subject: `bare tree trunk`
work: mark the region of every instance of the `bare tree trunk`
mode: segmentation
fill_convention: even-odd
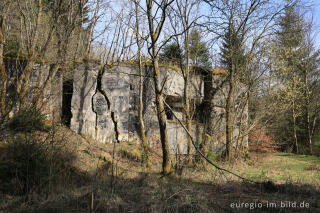
[[[2,120],[6,120],[6,99],[7,81],[7,75],[4,64],[3,55],[3,49],[5,40],[4,37],[3,28],[4,22],[4,18],[0,13],[0,62],[1,80],[1,114]]]
[[[293,98],[292,104],[292,108],[293,124],[293,135],[295,142],[294,140],[295,146],[295,151],[297,155],[299,152],[298,142],[296,130],[296,117],[295,106],[296,108],[295,104],[295,100]]]
[[[308,124],[307,122],[308,128],[308,136],[309,148],[309,152],[311,156],[313,153],[313,147],[312,136],[312,132],[310,122],[310,117],[309,110],[307,114],[307,118]]]
[[[184,97],[185,111],[186,127],[189,132],[192,133],[192,127],[190,113],[190,101],[188,88],[189,74],[184,80]],[[187,145],[188,157],[188,162],[190,166],[192,163],[192,142],[191,138],[188,137],[187,140],[188,141]],[[189,71],[189,65],[186,65],[186,73],[190,72]],[[188,63],[187,61],[186,63]]]
[[[204,98],[205,107],[204,112],[204,118],[203,118],[205,122],[204,131],[204,138],[202,142],[199,146],[199,149],[204,156],[207,156],[209,151],[210,145],[212,141],[212,137],[214,134],[214,116],[215,116],[213,100],[214,102],[214,93],[215,93],[213,85],[213,73],[209,72],[208,71],[207,75],[204,80],[205,82],[205,89],[204,93],[206,94]],[[200,156],[197,157],[197,162],[200,163],[200,167],[206,168],[207,164],[206,160]]]
[[[316,127],[317,115],[318,112],[316,112],[312,120],[314,120],[312,122],[312,126],[310,128],[310,132],[311,138],[314,134],[315,128]],[[311,143],[310,147],[311,149],[311,154],[313,154],[312,145]]]
[[[185,63],[184,82],[184,97],[185,113],[186,127],[189,132],[192,133],[192,129],[190,113],[190,104],[189,89],[189,83],[190,71],[189,60],[190,56],[189,55],[189,40],[188,29],[185,33]],[[188,141],[187,145],[188,157],[188,164],[191,165],[192,163],[192,141],[190,137],[187,137],[187,141]]]
[[[4,29],[5,21],[9,12],[12,1],[10,1],[6,3],[8,3],[8,7],[4,11],[0,11],[0,59],[0,72],[1,80],[0,107],[1,119],[4,123],[8,118],[8,108],[6,99],[7,91],[7,81],[8,81],[7,77],[7,73],[4,64],[4,51],[4,44],[5,40]]]
[[[154,27],[154,18],[152,13],[153,1],[151,0],[146,0],[148,21],[149,25],[149,31],[151,39],[151,48],[150,46],[151,51],[149,52],[152,58],[152,62],[154,70],[154,74],[153,79],[154,79],[155,95],[158,121],[159,123],[161,143],[162,145],[163,158],[162,171],[165,176],[171,173],[171,163],[169,145],[168,136],[166,126],[166,117],[164,105],[163,94],[160,76],[160,71],[159,67],[158,56],[157,41],[159,37],[161,31],[166,17],[166,9],[173,1],[168,2],[168,0],[164,0],[160,3],[162,12],[161,17],[155,30]]]
[[[156,98],[157,115],[159,124],[161,141],[162,145],[163,159],[163,166],[162,164],[163,170],[163,174],[169,174],[171,171],[171,163],[169,145],[168,136],[166,126],[166,116],[165,112],[164,103],[161,85],[160,76],[160,72],[159,68],[158,59],[156,55],[153,59],[154,75],[155,92]],[[155,54],[155,51],[153,51],[153,54]]]
[[[303,78],[304,76],[304,96],[305,102],[304,106],[305,110],[305,134],[307,137],[307,142],[309,146],[309,152],[312,156],[313,153],[312,146],[312,134],[310,118],[310,111],[309,107],[310,103],[309,89],[308,80],[308,76],[307,69],[304,69]]]
[[[246,106],[248,105],[249,97],[250,94],[248,90],[247,92],[247,96],[246,96],[245,100],[240,100],[240,102],[239,106],[243,106],[241,105],[244,104],[243,108],[240,109],[240,115],[236,112],[235,111],[235,116],[239,116],[240,118],[239,125],[239,132],[237,136],[236,142],[235,153],[239,153],[240,149],[241,151],[243,147],[243,143],[244,135],[242,129],[243,129],[243,125],[246,129],[248,128],[246,124],[243,121],[243,116],[244,112],[247,107]]]
[[[206,119],[207,121],[205,127],[205,131],[204,138],[202,142],[199,146],[200,151],[205,155],[203,156],[208,156],[210,145],[212,141],[212,137],[214,133],[214,124],[213,120],[214,114],[213,107],[210,103],[208,108],[212,110],[207,111],[207,115],[206,113],[207,119]],[[206,168],[207,164],[207,161],[203,158],[200,155],[198,161],[199,162],[201,163],[201,167]]]
[[[230,73],[229,88],[228,94],[226,102],[226,146],[225,159],[227,160],[231,160],[231,147],[233,131],[232,122],[233,105],[233,101],[234,85],[232,73]]]
[[[140,128],[140,134],[145,156],[144,157],[144,162],[147,167],[149,167],[150,166],[149,153],[145,131],[145,128],[143,118],[143,82],[142,69],[141,50],[141,44],[139,32],[140,32],[139,27],[139,6],[140,0],[135,0],[135,5],[136,25],[136,40],[138,48],[138,57],[139,77],[139,106],[138,113]]]
[[[189,42],[190,36],[190,29],[193,24],[193,21],[191,21],[194,12],[193,8],[198,6],[199,2],[194,0],[190,0],[186,1],[182,0],[180,1],[176,1],[177,11],[175,16],[178,16],[182,25],[183,29],[184,41],[184,63],[182,57],[180,60],[180,65],[182,70],[184,81],[184,92],[183,96],[185,115],[186,129],[187,127],[188,132],[192,134],[192,127],[191,118],[192,118],[190,106],[191,101],[190,100],[189,88],[190,80],[190,46]],[[187,137],[187,144],[188,164],[191,165],[193,159],[192,146],[192,142],[191,138]],[[177,26],[173,25],[173,28],[175,29]]]

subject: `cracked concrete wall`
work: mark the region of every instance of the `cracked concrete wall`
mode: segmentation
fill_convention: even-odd
[[[97,78],[99,70],[99,66],[93,63],[89,63],[85,65],[81,64],[77,64],[76,68],[74,72],[73,87],[73,94],[71,104],[72,117],[71,120],[70,128],[74,131],[80,134],[91,137],[96,139],[96,124],[97,120],[96,118],[96,114],[93,109],[93,97],[96,93],[97,83]]]
[[[133,71],[130,67],[120,66],[109,68],[105,66],[103,74],[101,77],[101,86],[103,90],[107,95],[110,102],[110,110],[113,114],[114,120],[117,124],[118,138],[119,141],[129,141],[129,132],[135,131],[134,130],[131,125],[130,120],[130,86],[132,84],[130,75]]]
[[[74,90],[72,100],[72,109],[71,129],[76,132],[92,138],[103,143],[121,141],[139,141],[139,127],[137,111],[138,107],[139,79],[138,70],[135,65],[126,64],[122,64],[115,66],[106,66],[101,68],[99,64],[91,63],[77,64],[74,74],[73,86]],[[161,146],[160,141],[158,121],[156,113],[154,90],[153,75],[151,67],[146,66],[143,70],[144,80],[143,101],[144,103],[143,116],[145,124],[147,140],[150,146]],[[184,81],[182,73],[165,67],[160,67],[161,79],[164,85],[164,93],[170,103],[178,116],[183,118],[183,106],[182,102]],[[224,113],[225,95],[228,87],[225,87],[217,92],[215,103],[216,115],[215,119],[217,133],[213,139],[214,143],[212,149],[218,151],[222,147],[225,140],[224,131],[225,122]],[[170,152],[183,154],[187,153],[187,135],[181,126],[174,119],[167,122]],[[197,99],[200,103],[204,96],[204,82],[200,74],[193,74],[190,89],[191,99]],[[203,134],[203,122],[192,126],[192,133],[197,142],[200,142]],[[218,84],[223,78],[220,76],[215,76],[216,89],[218,90]],[[237,91],[237,96],[243,92]],[[235,128],[235,135],[239,131]]]
[[[125,64],[109,67],[101,67],[98,63],[88,62],[76,64],[73,79],[73,92],[71,106],[72,115],[70,128],[77,133],[93,138],[102,143],[109,142],[134,140],[139,141],[139,127],[137,110],[138,106],[139,82],[138,70],[135,65]],[[160,141],[158,121],[154,99],[153,71],[149,65],[143,68],[144,82],[143,99],[144,105],[143,114],[147,139],[150,146],[161,146]],[[214,75],[213,88],[217,91],[214,99],[215,111],[215,133],[212,139],[212,150],[219,152],[223,151],[225,146],[225,111],[224,107],[228,89],[225,84],[222,88],[218,87],[224,79],[221,75]],[[164,84],[164,93],[167,101],[175,111],[179,118],[183,119],[183,104],[182,100],[183,94],[184,80],[181,72],[165,67],[160,67],[161,79]],[[58,71],[45,94],[42,111],[56,121],[60,121],[62,104],[62,89],[63,85],[62,72]],[[233,117],[234,135],[233,140],[237,141],[239,133],[243,133],[242,144],[248,145],[248,136],[244,134],[248,124],[248,106],[241,102],[247,91],[243,85],[239,85],[235,88],[234,107],[236,113]],[[187,153],[187,136],[183,128],[174,119],[167,122],[170,153]],[[32,91],[42,86],[49,73],[50,64],[38,63],[34,65],[30,79],[29,88],[27,95],[27,100],[31,100],[33,95]],[[17,77],[25,67],[25,61],[6,60],[5,65],[9,73],[7,96],[14,95],[15,85]],[[206,94],[202,75],[198,73],[191,76],[192,81],[189,88],[190,98],[196,100],[200,104]],[[201,141],[204,123],[199,123],[192,126],[192,133],[197,142]],[[40,85],[36,83],[40,77]]]
[[[130,129],[129,115],[130,111],[129,110],[130,106],[129,102],[130,96],[130,76],[121,73],[124,72],[132,72],[123,67],[120,72],[118,67],[108,68],[106,67],[102,68],[98,64],[90,63],[86,63],[84,64],[78,64],[74,73],[73,89],[74,89],[71,106],[72,115],[71,124],[71,129],[80,134],[91,137],[98,141],[103,143],[129,140],[128,133]]]
[[[110,67],[106,66],[103,68],[97,64],[91,63],[85,64],[78,64],[74,73],[73,89],[74,89],[71,106],[72,114],[71,125],[71,129],[78,133],[91,137],[102,143],[109,142],[113,142],[117,140],[115,132],[117,132],[118,140],[123,141],[134,140],[139,138],[138,131],[138,116],[137,112],[138,106],[139,82],[138,70],[136,66],[126,64]],[[144,117],[147,138],[150,143],[160,144],[158,122],[156,115],[154,100],[154,89],[152,75],[152,69],[149,67],[144,67],[142,75],[147,76],[144,81],[143,99],[144,105],[143,113]],[[161,78],[164,83],[164,94],[179,97],[183,97],[183,79],[182,74],[176,71],[161,67]],[[199,86],[195,83],[192,90],[201,90],[196,93],[200,94],[203,87],[200,80]],[[117,125],[117,131],[114,129]]]

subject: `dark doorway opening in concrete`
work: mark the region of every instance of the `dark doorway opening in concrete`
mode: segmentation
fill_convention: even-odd
[[[69,127],[70,127],[71,120],[72,116],[71,107],[71,103],[73,91],[73,80],[67,80],[63,82],[63,91],[62,108],[62,117],[61,119],[63,124],[64,124]]]
[[[173,114],[171,110],[167,107],[165,105],[165,111],[167,120],[173,120]]]

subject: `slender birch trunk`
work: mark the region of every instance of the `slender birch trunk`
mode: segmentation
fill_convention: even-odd
[[[299,149],[297,136],[296,129],[296,113],[295,108],[296,106],[294,98],[292,101],[292,109],[293,125],[293,135],[294,139],[295,149],[296,154],[300,153],[299,152]]]
[[[171,163],[168,137],[166,125],[166,117],[164,105],[164,101],[161,81],[160,77],[160,73],[158,57],[158,52],[157,41],[159,37],[161,31],[166,17],[166,9],[169,5],[168,0],[164,0],[160,3],[162,12],[161,17],[155,30],[154,25],[154,20],[152,10],[153,4],[153,0],[146,0],[149,29],[151,40],[150,54],[152,58],[152,63],[154,71],[153,76],[155,91],[155,99],[157,111],[157,115],[159,124],[160,132],[160,136],[162,147],[163,156],[162,171],[163,175],[167,175],[171,173]],[[174,1],[170,1],[171,3]]]
[[[143,76],[142,69],[141,50],[141,44],[140,37],[139,32],[140,34],[139,23],[139,6],[140,0],[135,0],[135,5],[136,25],[136,40],[138,48],[138,56],[137,54],[138,59],[139,77],[139,106],[138,113],[140,128],[140,132],[142,144],[144,151],[144,162],[147,168],[150,166],[149,153],[145,131],[145,129],[143,117]]]
[[[233,80],[233,73],[230,73],[229,85],[229,89],[227,98],[226,103],[226,151],[225,156],[226,160],[231,160],[231,150],[233,130],[232,123],[233,104],[234,83]]]
[[[184,33],[186,33],[185,40],[185,64],[184,83],[184,97],[185,113],[186,127],[189,132],[192,133],[192,128],[190,112],[190,100],[189,89],[190,71],[189,60],[190,56],[189,51],[189,38],[188,31]],[[188,164],[191,165],[192,163],[192,141],[190,137],[187,137],[187,146],[188,160]]]

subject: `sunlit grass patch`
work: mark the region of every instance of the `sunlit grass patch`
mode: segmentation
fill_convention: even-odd
[[[244,168],[238,168],[239,173],[246,177],[255,181],[266,181],[270,180],[281,183],[291,181],[304,183],[311,184],[318,181],[320,176],[320,165],[320,159],[315,156],[297,155],[290,153],[278,153],[273,155],[269,155],[264,158],[260,155],[257,157],[262,158],[255,162],[255,165]]]
[[[288,159],[300,160],[308,162],[316,163],[320,163],[320,158],[316,156],[304,155],[299,155],[291,153],[278,153],[278,156],[282,156],[290,158]]]

